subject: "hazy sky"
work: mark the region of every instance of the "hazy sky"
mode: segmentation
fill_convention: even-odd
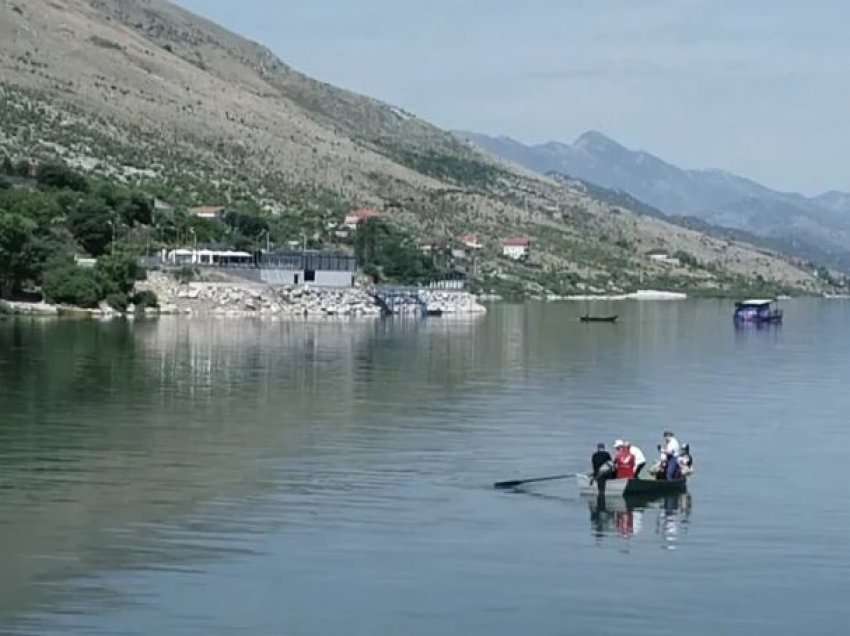
[[[473,0],[177,0],[181,4],[271,48],[284,61],[309,75],[396,104],[442,127],[508,135],[525,142],[570,141],[587,129],[598,129],[630,147],[641,148],[687,168],[717,167],[737,172],[777,188],[810,192],[850,188],[850,0]]]

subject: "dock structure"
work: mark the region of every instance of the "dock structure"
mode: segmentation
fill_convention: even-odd
[[[415,306],[420,312],[422,316],[427,315],[428,309],[427,302],[422,298],[420,288],[414,287],[388,286],[379,286],[377,287],[372,287],[368,292],[382,310],[385,316],[397,315],[406,307]]]

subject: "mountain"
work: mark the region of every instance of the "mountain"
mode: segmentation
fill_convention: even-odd
[[[629,149],[599,132],[591,131],[583,134],[572,144],[553,142],[529,146],[511,139],[464,132],[455,133],[460,137],[493,154],[542,174],[557,172],[588,181],[610,189],[621,190],[675,217],[693,217],[706,223],[744,231],[770,240],[799,256],[850,271],[850,193],[830,192],[811,199],[799,194],[774,191],[751,180],[721,170],[685,170],[643,151]]]
[[[720,291],[745,288],[757,279],[781,288],[817,291],[823,287],[810,268],[776,253],[743,242],[714,237],[648,215],[627,201],[616,205],[581,184],[565,184],[494,158],[401,108],[309,78],[277,58],[270,50],[164,0],[0,0],[0,152],[16,161],[58,158],[89,173],[129,182],[177,206],[232,205],[281,218],[296,241],[306,234],[317,247],[338,248],[333,228],[352,207],[373,206],[421,243],[450,242],[467,233],[477,233],[485,243],[479,259],[479,285],[487,289],[522,287],[534,293],[631,288],[653,284]],[[531,264],[513,263],[501,258],[501,239],[528,235],[535,245]],[[688,253],[697,264],[672,272],[650,261],[645,253],[653,248]]]
[[[813,198],[813,201],[822,208],[850,216],[850,193],[835,191],[830,191]]]

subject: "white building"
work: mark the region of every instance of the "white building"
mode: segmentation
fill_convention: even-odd
[[[174,249],[163,254],[163,261],[171,265],[192,265],[223,266],[228,265],[235,266],[253,264],[253,256],[247,252],[227,250],[193,249]]]
[[[530,253],[530,239],[525,237],[520,238],[513,238],[503,241],[502,246],[502,250],[503,256],[516,260],[521,260],[528,257]]]
[[[230,268],[238,272],[240,276],[256,282],[285,286],[310,285],[318,287],[354,287],[357,268],[357,259],[350,255],[312,251],[290,252],[267,252],[255,255],[245,252],[228,250],[188,249],[184,248],[168,251],[163,250],[161,257],[163,263],[173,266],[190,266],[219,268]]]
[[[665,251],[655,250],[648,253],[647,255],[652,262],[664,265],[675,266],[680,266],[681,262],[678,258],[672,257]]]
[[[318,287],[354,287],[357,268],[357,259],[350,255],[312,251],[301,252],[275,252],[263,254],[259,261],[259,271],[262,282],[275,285],[310,285]]]
[[[213,221],[220,220],[226,209],[224,206],[200,206],[189,209],[190,214],[198,218]]]

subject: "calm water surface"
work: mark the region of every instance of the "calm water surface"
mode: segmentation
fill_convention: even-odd
[[[484,319],[305,323],[165,319],[145,323],[0,320],[0,634],[344,634],[348,635],[515,634],[838,634],[850,627],[850,480],[846,477],[850,434],[850,302],[789,301],[783,328],[735,331],[728,302],[617,304],[621,325],[579,325],[584,305],[496,305]],[[699,470],[687,496],[629,507],[613,501],[602,510],[577,496],[572,482],[551,482],[523,492],[496,492],[490,486],[496,480],[584,470],[594,443],[626,436],[651,451],[666,427],[691,443]]]

